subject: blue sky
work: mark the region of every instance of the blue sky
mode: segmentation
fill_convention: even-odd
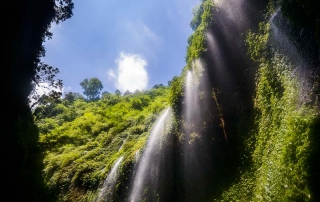
[[[46,57],[41,60],[54,67],[59,67],[60,73],[56,76],[64,81],[64,92],[83,92],[80,85],[81,80],[88,78],[96,77],[102,81],[104,87],[103,91],[113,92],[118,88],[122,93],[126,90],[133,91],[137,89],[149,89],[156,84],[167,84],[173,77],[180,74],[182,69],[185,65],[187,38],[193,33],[189,25],[192,18],[192,9],[200,0],[106,0],[74,0],[73,17],[58,25],[53,24],[51,28],[54,37],[45,43]]]

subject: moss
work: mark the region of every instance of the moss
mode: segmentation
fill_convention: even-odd
[[[206,33],[207,29],[213,18],[213,13],[214,5],[213,1],[209,0],[204,0],[199,6],[199,13],[193,18],[198,18],[198,16],[202,16],[201,17],[201,22],[196,28],[194,32],[188,39],[188,44],[187,48],[186,61],[188,65],[188,66],[190,70],[192,61],[196,59],[201,57],[206,50]],[[200,21],[200,20],[197,20],[193,19],[193,21]]]
[[[315,135],[312,127],[316,124],[318,111],[314,108],[303,103],[299,103],[299,97],[301,89],[300,84],[292,72],[292,66],[285,56],[272,49],[268,46],[269,40],[269,24],[266,22],[261,22],[259,33],[248,32],[246,41],[248,45],[250,57],[259,65],[256,82],[256,90],[255,103],[257,131],[252,135],[250,140],[246,140],[246,149],[250,152],[252,161],[251,165],[240,168],[240,176],[229,189],[224,191],[219,199],[214,201],[311,201],[314,195],[310,189],[310,177],[312,173],[309,168],[310,162],[310,157],[314,152],[314,148],[311,147],[311,139]],[[272,13],[269,8],[269,15]]]
[[[58,201],[84,201],[95,198],[98,193],[99,187],[104,181],[115,162],[120,156],[124,157],[122,164],[123,169],[130,169],[130,165],[135,161],[135,156],[136,152],[144,148],[149,132],[158,115],[168,104],[169,87],[161,86],[163,87],[156,88],[133,95],[129,98],[119,96],[117,104],[109,105],[109,101],[104,99],[88,103],[76,99],[73,103],[67,102],[58,105],[59,109],[48,117],[43,117],[37,120],[41,130],[39,143],[45,156],[44,162],[45,166],[43,172],[45,179],[46,186],[53,195],[58,196]],[[73,121],[64,121],[59,118],[69,109],[78,109]],[[128,170],[121,172],[121,178],[126,177],[133,171]],[[43,108],[51,106],[38,106]],[[61,122],[60,127],[57,122]]]
[[[307,157],[310,153],[309,143],[310,125],[315,121],[316,113],[311,108],[298,104],[299,92],[299,84],[296,79],[292,76],[289,64],[279,55],[275,54],[274,58],[268,63],[261,64],[260,68],[258,85],[257,86],[256,107],[260,114],[257,119],[259,130],[256,136],[256,142],[255,149],[252,156],[255,168],[256,184],[254,191],[255,199],[259,200],[294,201],[308,201],[310,194],[307,181],[308,175],[307,170],[308,164]],[[274,85],[275,81],[279,85]]]

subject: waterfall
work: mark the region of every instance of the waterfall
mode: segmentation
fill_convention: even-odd
[[[188,71],[186,77],[185,87],[184,110],[184,133],[183,148],[182,167],[183,171],[184,191],[184,197],[183,201],[192,201],[196,199],[191,195],[194,195],[197,189],[198,184],[204,179],[200,179],[203,174],[201,169],[201,165],[199,153],[197,152],[201,150],[201,135],[198,129],[199,125],[201,125],[200,106],[199,92],[195,70],[193,69],[192,71]]]
[[[200,102],[199,85],[198,81],[199,79],[196,74],[196,70],[194,67],[193,70],[187,72],[185,85],[184,112],[185,116],[184,118],[185,138],[184,138],[187,144],[187,145],[192,146],[193,142],[194,142],[201,137],[197,134],[198,128],[199,130],[199,125],[201,125],[201,120],[202,118],[200,114],[201,113],[200,104],[204,104],[205,103]],[[199,68],[198,66],[197,69]]]
[[[124,144],[126,143],[127,139],[127,137],[124,141],[123,139],[123,142],[118,150],[118,152],[122,149]]]
[[[312,65],[306,56],[303,56],[301,51],[298,50],[297,45],[290,37],[291,33],[289,32],[291,25],[281,11],[279,7],[273,14],[270,18],[269,22],[271,30],[271,38],[273,49],[278,52],[286,56],[290,62],[290,66],[292,67],[292,76],[297,78],[299,80],[300,88],[301,88],[299,98],[300,103],[307,102],[309,101],[308,94],[311,92],[312,86],[310,86],[308,79],[312,73]],[[300,38],[304,28],[299,32]]]
[[[166,135],[167,124],[171,124],[168,120],[170,113],[170,108],[167,108],[161,115],[156,122],[152,130],[147,143],[144,151],[139,159],[138,166],[133,180],[131,191],[129,197],[129,202],[135,202],[142,201],[143,194],[146,190],[144,189],[152,189],[150,191],[157,191],[156,186],[157,188],[159,178],[161,177],[160,174],[161,156],[159,156],[161,143],[162,141],[162,137]],[[146,186],[151,183],[153,186]]]
[[[111,170],[111,171],[108,176],[104,182],[102,187],[99,193],[98,199],[95,201],[99,202],[103,202],[105,201],[107,202],[112,200],[114,190],[117,180],[119,176],[118,169],[123,159],[123,156],[121,156],[115,163]]]
[[[186,94],[185,98],[186,108],[186,124],[187,124],[191,127],[194,122],[193,120],[198,118],[197,116],[199,109],[198,87],[196,83],[196,79],[194,74],[190,71],[187,72],[187,73],[185,89]]]
[[[135,163],[137,163],[140,158],[140,150],[138,150],[137,152],[136,150],[135,157]]]
[[[301,55],[298,50],[294,44],[289,38],[288,33],[286,33],[289,29],[289,25],[286,19],[282,14],[280,10],[280,8],[278,8],[273,14],[270,18],[269,23],[270,21],[271,34],[272,44],[274,49],[283,53],[290,57],[290,61],[295,63],[299,67],[303,66],[303,63],[305,63],[302,58]]]

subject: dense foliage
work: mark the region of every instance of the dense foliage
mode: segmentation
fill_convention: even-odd
[[[206,36],[205,36],[208,26],[212,20],[213,16],[213,12],[214,6],[213,1],[207,0],[203,0],[201,4],[200,3],[194,12],[194,14],[195,14],[190,24],[194,32],[188,39],[188,45],[187,49],[186,60],[189,66],[190,69],[191,67],[191,62],[202,55],[205,50],[206,40]]]
[[[93,200],[102,184],[115,161],[121,156],[125,158],[124,166],[133,162],[136,154],[139,150],[143,149],[148,133],[161,110],[168,105],[168,87],[162,86],[150,90],[123,96],[116,94],[104,93],[101,99],[91,102],[86,102],[84,99],[78,98],[69,99],[70,96],[66,97],[58,102],[53,102],[49,104],[39,106],[36,110],[37,123],[40,133],[40,138],[39,142],[42,150],[45,154],[44,162],[45,166],[44,170],[45,182],[50,191],[53,196],[58,196],[58,201],[83,201],[87,198]]]
[[[87,96],[87,99],[91,101],[99,99],[99,97],[100,93],[103,88],[102,82],[98,79],[96,78],[92,78],[90,79],[84,79],[80,84],[84,91],[83,94]]]
[[[283,52],[280,53],[272,44],[270,33],[271,32],[270,23],[266,22],[261,22],[259,26],[260,30],[257,34],[249,31],[246,40],[252,60],[256,61],[259,66],[257,77],[255,102],[256,128],[246,141],[246,145],[243,149],[249,151],[251,161],[250,165],[244,166],[240,169],[240,175],[236,182],[226,192],[225,190],[218,201],[316,201],[320,198],[317,192],[318,185],[315,181],[319,178],[318,171],[314,171],[319,168],[319,161],[314,157],[319,151],[318,147],[319,143],[319,103],[310,104],[306,102],[308,98],[304,97],[305,92],[299,74],[294,74],[293,70],[296,64],[292,62],[285,56]],[[270,5],[268,12],[267,20],[274,10]]]
[[[17,140],[23,161],[39,159],[39,146],[44,157],[43,168],[44,186],[52,196],[46,200],[61,201],[95,201],[102,185],[117,160],[122,156],[124,160],[120,166],[120,177],[115,186],[114,199],[119,202],[128,193],[136,159],[143,151],[150,131],[159,114],[166,106],[171,105],[174,114],[172,138],[168,144],[172,152],[159,169],[162,173],[165,184],[160,190],[149,187],[143,191],[159,198],[160,191],[168,193],[170,201],[182,201],[184,196],[191,196],[202,201],[319,201],[319,142],[319,81],[313,80],[319,73],[319,46],[303,42],[307,40],[315,41],[319,35],[319,13],[313,0],[303,2],[298,0],[264,1],[260,6],[268,9],[253,11],[260,2],[248,0],[252,5],[238,10],[227,6],[218,10],[211,0],[203,0],[193,11],[194,17],[189,25],[195,31],[188,39],[186,58],[187,63],[180,76],[174,77],[170,83],[170,87],[155,85],[151,90],[121,93],[118,89],[114,94],[104,91],[100,99],[98,96],[102,88],[99,84],[93,93],[87,89],[89,80],[83,83],[87,100],[79,93],[67,93],[63,99],[56,100],[49,96],[42,96],[37,107],[33,113],[38,129],[34,125],[29,110],[16,120]],[[289,18],[281,17],[280,25],[286,24],[288,40],[297,39],[293,44],[302,55],[313,55],[305,59],[315,75],[301,77],[296,71],[296,59],[277,47],[270,18],[277,12],[282,12]],[[197,119],[187,125],[184,121],[186,113],[182,110],[186,105],[185,98],[186,76],[188,71],[192,71],[197,77],[197,92],[193,96],[200,102]],[[38,31],[43,34],[48,28],[49,21],[69,18],[73,5],[71,1],[67,0],[49,8],[55,8],[55,15]],[[199,171],[184,177],[185,166],[182,159],[188,155],[193,155],[192,167]],[[251,24],[240,23],[240,18],[233,19],[237,12],[248,18]],[[40,45],[32,61],[36,63],[41,51]],[[29,174],[34,167],[23,166],[21,170]],[[184,193],[186,185],[194,188],[192,193]],[[14,87],[16,88],[31,81],[30,77]],[[35,177],[23,181],[22,185],[28,185]],[[196,75],[196,70],[203,67],[203,74]],[[241,1],[229,0],[230,5],[236,5]],[[185,146],[184,141],[188,135],[191,137]],[[185,153],[185,148],[192,149],[190,153]],[[40,135],[39,140],[36,134],[39,129]],[[313,87],[305,87],[306,82]],[[255,76],[255,84],[251,79]],[[281,10],[275,8],[281,5]],[[32,71],[37,70],[34,65]]]
[[[187,64],[182,71],[181,75],[173,78],[172,81],[170,93],[170,104],[177,113],[180,109],[183,95],[183,90],[185,78],[187,71],[194,67],[194,61],[202,56],[205,51],[206,51],[205,47],[206,43],[206,33],[207,29],[213,18],[214,6],[213,1],[209,0],[202,0],[201,3],[196,6],[193,10],[194,17],[191,21],[190,25],[194,32],[188,39],[188,43],[186,55],[186,60]]]

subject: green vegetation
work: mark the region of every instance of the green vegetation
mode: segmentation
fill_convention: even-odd
[[[170,96],[170,103],[174,110],[178,113],[180,109],[183,96],[183,89],[186,73],[190,69],[194,66],[194,61],[201,57],[206,50],[205,45],[206,47],[206,32],[213,18],[213,14],[214,6],[213,1],[209,0],[202,0],[201,3],[196,6],[193,10],[194,16],[190,24],[190,25],[194,32],[188,39],[188,43],[186,57],[187,66],[184,67],[180,76],[176,76],[172,79],[171,83]]]
[[[115,161],[122,155],[124,158],[123,167],[129,169],[128,166],[134,162],[135,153],[144,148],[148,133],[161,110],[162,110],[169,104],[168,99],[169,88],[162,85],[148,91],[140,92],[123,96],[116,94],[104,93],[101,99],[91,102],[87,102],[81,97],[74,97],[70,100],[70,95],[59,101],[39,106],[35,111],[36,120],[40,133],[40,146],[45,155],[44,162],[45,166],[44,170],[45,182],[52,195],[58,197],[57,201],[79,201],[92,200],[96,195],[100,185],[102,184]]]
[[[202,3],[200,4],[193,10],[194,16],[190,24],[190,25],[194,31],[194,32],[188,39],[188,44],[186,57],[186,61],[188,64],[189,68],[191,68],[191,63],[196,59],[201,57],[202,55],[206,50],[205,45],[206,47],[206,35],[205,35],[208,27],[213,18],[213,12],[214,6],[213,1],[209,0],[202,0]]]
[[[260,23],[260,29],[259,33],[248,32],[246,43],[248,44],[250,57],[259,64],[259,70],[257,76],[257,80],[255,102],[256,116],[255,120],[257,128],[246,141],[246,147],[242,149],[249,151],[251,158],[251,164],[240,169],[240,176],[237,180],[228,190],[224,191],[221,197],[214,201],[314,201],[315,193],[313,193],[312,180],[313,176],[311,165],[313,160],[312,157],[315,148],[313,145],[319,144],[319,142],[311,142],[317,140],[316,128],[319,120],[319,111],[312,105],[307,106],[301,95],[303,94],[298,77],[293,74],[293,65],[287,60],[285,56],[270,48],[269,43],[269,31],[270,25],[267,23]]]
[[[81,84],[88,99],[77,93],[67,93],[63,99],[57,100],[47,96],[42,96],[33,114],[40,133],[39,145],[44,156],[44,166],[43,173],[46,187],[55,201],[94,201],[102,184],[116,161],[121,156],[125,157],[120,167],[120,176],[115,188],[114,198],[117,202],[126,197],[129,191],[136,156],[143,150],[151,128],[160,112],[169,105],[173,108],[174,118],[170,131],[173,135],[170,140],[162,144],[167,144],[166,159],[162,163],[160,168],[162,179],[161,190],[151,186],[144,190],[144,201],[155,196],[159,200],[167,197],[176,201],[188,194],[183,188],[194,181],[185,178],[183,171],[184,146],[182,140],[185,135],[190,135],[189,145],[202,146],[193,151],[198,161],[194,167],[201,168],[207,173],[197,186],[198,201],[316,201],[319,196],[315,187],[319,182],[318,165],[315,161],[319,154],[319,100],[307,103],[308,97],[305,93],[300,78],[293,71],[295,64],[286,57],[283,52],[278,51],[272,43],[268,20],[275,9],[275,5],[282,5],[282,10],[294,23],[299,24],[299,19],[295,20],[294,11],[301,6],[301,2],[285,0],[275,3],[270,0],[267,10],[265,20],[256,25],[260,29],[256,32],[248,30],[245,41],[239,35],[239,40],[247,45],[248,51],[247,59],[256,63],[254,71],[246,66],[235,67],[231,62],[224,67],[213,67],[210,54],[205,55],[207,48],[206,33],[212,29],[220,29],[213,25],[214,3],[210,0],[203,0],[193,11],[194,16],[190,24],[194,32],[189,38],[186,56],[187,64],[180,75],[173,78],[169,86],[155,85],[151,90],[130,92],[126,90],[123,95],[118,89],[114,93],[104,92],[99,96],[103,87],[99,79],[84,80]],[[194,70],[199,91],[199,106],[200,119],[189,125],[195,129],[189,134],[184,134],[184,89],[187,71]],[[306,9],[310,10],[302,15],[309,18],[318,14],[312,6],[312,1],[306,1]],[[229,53],[222,57],[226,60],[241,57],[227,49],[220,53]],[[248,72],[256,77],[256,83],[245,82]],[[30,138],[18,124],[20,139]],[[217,80],[219,76],[233,80],[221,82]],[[36,130],[30,122],[26,131]],[[234,89],[222,86],[234,82]],[[31,147],[28,140],[24,140],[22,146]],[[251,88],[247,96],[238,95]],[[204,71],[209,72],[206,79],[201,76]],[[230,73],[231,77],[224,77],[222,73]],[[221,40],[224,34],[216,39]],[[243,75],[237,74],[243,70]]]
[[[316,111],[311,108],[299,103],[299,86],[296,78],[292,77],[290,66],[280,55],[276,54],[273,59],[260,65],[259,76],[255,106],[257,111],[256,123],[259,131],[248,140],[246,149],[252,154],[252,166],[244,169],[239,182],[234,185],[227,191],[223,193],[222,201],[310,201],[312,196],[308,185],[310,156],[312,151],[310,139],[315,135],[312,129],[317,122],[317,116]]]
[[[80,84],[81,86],[84,90],[84,95],[86,95],[88,100],[92,101],[95,100],[99,99],[99,97],[100,93],[103,88],[103,86],[100,80],[96,78],[92,78],[88,80],[88,79],[83,80]]]

